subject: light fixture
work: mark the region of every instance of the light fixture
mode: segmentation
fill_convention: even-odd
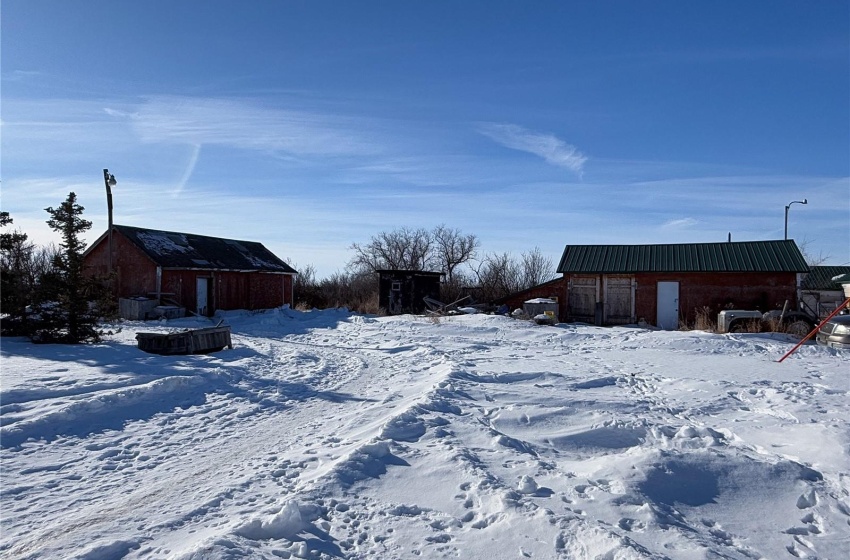
[[[805,205],[807,204],[807,198],[802,201],[793,201],[789,203],[789,204],[785,206],[785,228],[784,239],[787,240],[788,238],[788,215],[791,204],[797,203]]]

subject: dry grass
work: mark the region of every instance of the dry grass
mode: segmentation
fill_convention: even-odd
[[[379,304],[379,297],[377,293],[373,293],[360,300],[352,309],[353,310],[360,313],[378,315],[386,314],[386,310],[382,309]]]
[[[753,333],[757,333],[764,332],[766,327],[769,324],[757,319],[752,319],[743,323],[743,324],[737,332]]]
[[[762,332],[787,332],[787,324],[782,322],[778,318],[774,318],[767,321],[762,321],[761,323]]]
[[[695,318],[692,324],[687,323],[684,319],[680,319],[679,324],[679,331],[699,330],[709,332],[717,332],[717,327],[716,314],[707,306],[702,306],[704,307],[695,308]]]
[[[700,308],[696,308],[695,313],[695,318],[694,329],[710,332],[716,332],[717,328],[716,313],[713,313],[711,309],[707,305]]]

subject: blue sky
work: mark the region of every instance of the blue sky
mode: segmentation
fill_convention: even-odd
[[[479,236],[483,251],[520,253],[536,246],[557,262],[565,245],[701,242],[783,239],[786,203],[806,199],[789,210],[788,235],[831,264],[850,264],[850,2],[465,2],[223,1],[5,0],[0,8],[2,79],[0,92],[2,208],[39,244],[59,240],[47,227],[45,207],[58,205],[72,189],[94,224],[89,242],[106,230],[105,167],[119,180],[114,190],[115,223],[258,241],[298,265],[313,264],[321,277],[343,268],[352,255],[349,246],[385,229],[447,225]]]

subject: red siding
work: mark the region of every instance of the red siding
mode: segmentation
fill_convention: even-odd
[[[192,313],[197,309],[196,287],[198,278],[208,278],[212,286],[208,307],[213,310],[255,309],[269,309],[292,303],[293,275],[252,272],[228,272],[205,270],[166,270],[162,270],[161,289],[163,299],[174,301]],[[113,269],[117,272],[117,297],[143,296],[156,297],[156,264],[119,233],[113,237],[114,255]],[[92,274],[105,275],[108,269],[108,242],[105,236],[101,242],[93,246],[86,257],[88,272]]]
[[[163,270],[161,288],[164,300],[172,300],[181,306],[186,308],[188,312],[194,313],[197,308],[196,288],[197,284],[197,278],[202,277],[211,278],[211,271]],[[208,305],[212,309],[215,303],[209,300]]]
[[[707,306],[714,314],[725,308],[751,309],[766,311],[782,307],[787,299],[790,308],[795,308],[797,304],[796,297],[797,273],[774,273],[637,273],[633,275],[636,281],[635,300],[635,313],[637,320],[643,320],[654,325],[657,317],[657,282],[667,281],[679,283],[679,313],[682,320],[692,323],[695,317],[695,310]],[[566,295],[569,275],[565,275],[566,280],[563,288],[565,296],[562,305],[562,314],[570,314],[565,308],[569,299]]]
[[[156,265],[134,245],[121,235],[115,234],[113,238],[114,251],[113,268],[117,275],[116,289],[118,297],[143,296],[148,296],[156,291]],[[87,271],[92,274],[106,276],[108,269],[108,239],[104,237],[102,242],[92,247],[85,260]]]
[[[294,293],[294,275],[287,275],[283,277],[284,292],[283,293],[284,304],[294,305],[294,299],[293,301]]]
[[[285,295],[285,279],[288,275],[265,273],[220,272],[215,274],[216,281],[215,285],[216,301],[215,305],[219,309],[266,309],[278,307],[286,303],[291,303],[290,293]]]
[[[763,311],[781,308],[787,299],[791,308],[796,308],[796,273],[722,273],[712,274],[690,273],[686,274],[634,274],[637,282],[635,309],[638,319],[642,318],[653,325],[656,320],[657,308],[656,299],[657,281],[679,281],[679,317],[690,323],[694,321],[696,309],[705,306],[709,307],[714,314],[728,306],[739,309],[753,309]]]
[[[164,270],[163,275],[163,292],[174,292],[180,305],[193,312],[197,307],[197,300],[195,292],[198,278],[209,278],[212,284],[211,299],[208,304],[211,309],[224,310],[246,309],[251,310],[276,308],[291,302],[291,289],[284,289],[287,283],[291,286],[291,276],[267,273],[193,270]]]

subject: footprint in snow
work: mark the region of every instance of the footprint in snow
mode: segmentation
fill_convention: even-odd
[[[549,497],[555,493],[550,488],[540,487],[534,478],[524,474],[519,480],[517,487],[517,491],[521,494],[538,497]]]
[[[808,493],[800,495],[798,499],[796,504],[798,509],[805,509],[813,507],[817,504],[817,492],[813,489],[808,492]]]

